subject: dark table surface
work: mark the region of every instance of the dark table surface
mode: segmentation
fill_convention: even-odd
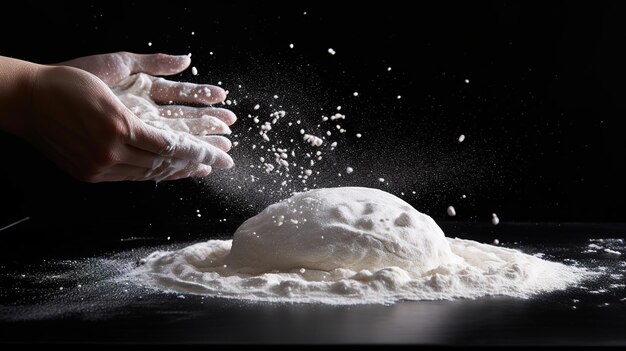
[[[567,290],[521,299],[497,296],[449,301],[409,301],[388,305],[333,306],[314,304],[285,304],[249,302],[160,292],[116,280],[121,274],[133,268],[135,262],[157,248],[177,248],[209,237],[207,228],[186,226],[183,234],[180,224],[161,224],[148,228],[136,223],[102,223],[60,228],[29,221],[0,232],[4,243],[0,251],[0,343],[11,343],[320,343],[381,344],[400,343],[445,345],[626,345],[626,290],[625,286],[626,224],[595,223],[589,224],[565,223],[504,223],[496,227],[479,223],[440,223],[447,236],[491,242],[498,237],[500,245],[519,249],[530,254],[544,253],[544,258],[584,266],[601,273],[599,277]],[[585,252],[593,242],[623,255],[603,251]],[[231,233],[233,228],[212,228],[212,233]]]

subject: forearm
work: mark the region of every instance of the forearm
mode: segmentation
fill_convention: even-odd
[[[34,79],[40,67],[40,65],[29,62],[6,57],[0,56],[0,130],[8,132],[19,136],[23,136],[25,129],[25,121],[28,117],[31,106],[31,96]]]

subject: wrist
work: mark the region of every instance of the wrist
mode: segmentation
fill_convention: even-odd
[[[25,61],[0,57],[0,82],[3,84],[0,88],[0,103],[3,107],[0,113],[0,130],[25,138],[28,131],[28,120],[31,118],[33,109],[33,92],[38,75],[44,66]]]

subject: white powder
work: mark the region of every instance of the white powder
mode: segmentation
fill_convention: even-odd
[[[492,213],[492,216],[491,221],[493,225],[497,225],[501,222],[500,221],[496,213]]]
[[[303,139],[307,142],[311,144],[313,146],[319,147],[320,146],[323,144],[323,140],[320,138],[316,136],[309,134],[304,134]]]
[[[380,190],[368,188],[347,187],[320,189],[299,193],[288,199],[270,206],[245,222],[237,229],[232,240],[211,240],[171,252],[158,251],[146,258],[146,262],[132,273],[131,277],[139,282],[170,291],[260,301],[327,303],[336,304],[389,303],[401,300],[428,300],[478,297],[488,295],[502,295],[525,297],[541,292],[564,289],[585,277],[584,270],[530,256],[516,250],[484,244],[469,240],[447,238],[432,218],[419,212],[400,198]]]
[[[447,214],[450,216],[456,216],[456,212],[454,207],[453,206],[449,206],[447,209]]]

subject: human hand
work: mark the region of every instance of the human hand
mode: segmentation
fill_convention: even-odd
[[[32,106],[25,137],[30,140],[60,166],[79,179],[91,182],[127,180],[170,180],[193,176],[206,176],[213,168],[231,168],[234,162],[226,153],[231,147],[230,141],[222,136],[206,134],[226,134],[231,131],[227,127],[237,119],[231,111],[210,107],[197,107],[173,105],[157,107],[156,103],[173,103],[203,105],[224,101],[226,94],[220,87],[168,81],[150,75],[171,75],[184,70],[190,63],[189,56],[143,55],[122,52],[80,58],[63,63],[58,66],[42,66],[36,71],[32,92]],[[144,88],[119,95],[119,90],[139,82]],[[137,106],[144,107],[143,113],[132,114]],[[132,75],[144,72],[148,74]]]

